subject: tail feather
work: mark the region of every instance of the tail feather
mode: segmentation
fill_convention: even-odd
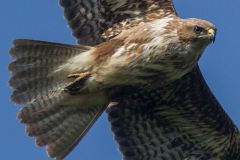
[[[36,144],[40,146],[49,145],[47,144],[52,143],[58,140],[65,132],[66,131],[68,131],[69,127],[73,127],[72,126],[68,124],[71,124],[72,122],[72,120],[74,116],[66,115],[66,114],[62,117],[62,121],[59,121],[55,119],[52,124],[50,124],[46,130],[39,135],[36,136]],[[39,127],[43,127],[44,130],[44,125],[43,125]],[[57,124],[54,124],[55,123]]]
[[[48,153],[51,157],[55,157],[62,153],[67,147],[67,146],[71,145],[76,138],[77,137],[79,136],[79,132],[81,132],[81,128],[83,127],[78,124],[75,123],[80,119],[80,115],[76,114],[74,114],[70,120],[72,121],[68,122],[74,125],[71,125],[71,128],[68,128],[68,131],[63,133],[63,135],[58,139],[54,142],[50,143],[47,147]]]
[[[47,79],[43,80],[43,79],[38,80],[40,81],[27,83],[16,89],[13,93],[11,97],[11,99],[15,102],[19,104],[23,104],[31,102],[36,99],[51,99],[50,97],[55,94],[59,92],[68,85],[68,83],[67,81],[60,83],[56,83],[53,85],[47,85],[53,83],[54,83],[54,81],[50,81]]]
[[[36,113],[33,115],[41,120],[36,121],[36,119],[35,117],[35,122],[29,123],[27,123],[27,131],[30,136],[38,136],[48,132],[50,130],[57,127],[68,118],[75,112],[76,112],[76,108],[75,108],[68,106],[69,107],[60,106],[63,108],[58,107],[54,107],[58,109],[56,110],[50,109],[46,111],[43,111],[39,113]]]
[[[59,157],[56,159],[61,159],[69,153],[78,143],[87,132],[102,112],[104,108],[95,106],[93,110],[86,110],[83,112],[78,110],[74,107],[67,106],[70,108],[75,108],[66,112],[60,111],[55,114],[55,116],[51,116],[37,123],[27,124],[28,127],[27,132],[30,132],[30,136],[36,136],[36,144],[40,146],[46,145],[48,153],[50,157]]]
[[[92,48],[91,47],[85,46],[78,46],[62,44],[57,43],[40,41],[34,40],[20,39],[18,39],[14,41],[14,47],[10,49],[10,53],[13,57],[18,59],[22,58],[39,57],[47,59],[52,58],[59,58],[68,59],[74,56],[79,54],[79,50],[81,52],[83,52]]]
[[[13,75],[12,73],[14,80],[13,78],[12,81],[11,81],[14,86],[14,84],[15,80],[19,80],[26,79],[26,78],[32,80],[39,78],[49,77],[54,78],[56,79],[55,75],[58,78],[62,76],[55,74],[50,75],[55,68],[57,68],[58,65],[54,66],[56,67],[48,68],[44,67],[46,66],[39,67],[35,66],[31,68],[24,69],[24,67],[13,66],[16,68],[18,68],[16,67],[21,68],[16,71],[13,71]]]
[[[33,69],[41,71],[45,69],[54,69],[54,67],[55,67],[63,63],[65,61],[62,56],[61,58],[57,57],[53,59],[50,58],[52,57],[33,57],[27,58],[29,57],[24,57],[13,61],[9,66],[9,69],[14,71],[15,72],[28,72],[28,71]],[[9,51],[12,52],[14,52],[13,51]],[[13,50],[15,51],[17,50]],[[28,74],[27,76],[29,76]],[[46,67],[47,65],[47,68]]]
[[[63,92],[54,92],[51,94],[50,92],[48,96],[44,96],[35,100],[32,102],[28,104],[19,112],[18,117],[21,122],[26,123],[30,123],[35,122],[41,120],[47,116],[47,115],[51,115],[52,113],[57,112],[61,105],[56,105],[60,102],[66,99],[67,99],[67,95]]]
[[[47,145],[47,149],[48,153],[51,157],[56,157],[56,159],[63,159],[79,142],[91,127],[99,116],[100,116],[104,108],[100,106],[99,107],[95,107],[90,110],[87,111],[88,114],[79,112],[73,115],[72,116],[71,128],[68,129],[67,132],[64,132],[61,137],[56,140],[55,142],[49,143],[49,145]]]
[[[22,104],[30,102],[34,99],[46,95],[49,90],[55,90],[59,88],[58,84],[62,84],[61,88],[64,88],[66,84],[66,77],[68,76],[61,72],[54,73],[53,71],[67,60],[83,52],[88,51],[92,47],[84,46],[76,46],[60,44],[40,41],[26,40],[14,40],[14,46],[10,50],[10,54],[16,59],[9,65],[9,69],[12,73],[12,77],[8,83],[15,89],[11,99],[17,103]]]
[[[36,144],[40,146],[47,146],[48,153],[52,158],[61,159],[68,154],[87,132],[105,108],[106,101],[106,97],[104,93],[80,93],[76,95],[71,95],[65,91],[66,86],[75,82],[73,78],[68,78],[68,76],[76,73],[68,73],[62,70],[60,66],[64,64],[71,58],[89,50],[92,47],[82,46],[75,46],[53,43],[39,41],[25,40],[15,40],[13,48],[10,50],[10,54],[16,59],[9,65],[9,70],[13,73],[9,83],[14,90],[12,97],[13,101],[19,104],[25,104],[25,107],[19,112],[18,117],[22,123],[26,124],[26,130],[29,136],[36,136]]]

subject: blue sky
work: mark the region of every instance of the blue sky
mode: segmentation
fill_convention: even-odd
[[[9,74],[7,70],[7,66],[10,61],[8,51],[11,46],[12,40],[19,38],[24,38],[35,39],[65,43],[74,44],[75,40],[71,35],[70,29],[66,27],[66,22],[63,17],[63,12],[59,5],[57,0],[43,0],[39,1],[29,0],[10,0],[1,2],[0,9],[0,89],[1,104],[0,119],[0,140],[1,144],[0,147],[1,159],[15,160],[16,159],[25,159],[46,160],[48,159],[43,148],[35,147],[34,140],[25,134],[24,126],[17,121],[16,114],[20,108],[11,102],[9,98],[11,91],[8,85]],[[190,17],[195,17],[208,20],[215,24],[219,30],[215,44],[209,47],[200,61],[200,65],[205,78],[210,87],[219,101],[238,127],[240,127],[240,64],[240,23],[239,19],[240,15],[240,1],[234,0],[230,1],[208,0],[195,0],[189,1],[175,0],[175,5],[180,16],[185,18]],[[97,122],[83,140],[66,159],[71,160],[79,159],[86,160],[120,160],[121,158],[111,133],[109,123],[108,125],[105,113]]]

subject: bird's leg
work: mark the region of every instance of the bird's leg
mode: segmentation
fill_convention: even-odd
[[[71,74],[66,78],[70,79],[74,78],[74,80],[70,82],[70,84],[65,87],[64,91],[65,91],[72,95],[75,95],[81,92],[84,87],[84,84],[89,77],[90,76],[90,72],[82,72],[78,73]]]
[[[89,72],[79,72],[81,73],[76,73],[68,75],[67,78],[72,78],[79,79],[80,77],[80,79],[90,74]]]

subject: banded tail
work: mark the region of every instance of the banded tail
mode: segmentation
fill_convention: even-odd
[[[91,49],[91,47],[83,46],[74,46],[47,42],[28,40],[14,40],[14,46],[11,48],[10,53],[15,60],[9,65],[9,69],[12,73],[12,76],[9,82],[14,91],[11,98],[15,103],[25,105],[19,113],[18,117],[22,123],[26,124],[26,130],[29,136],[36,136],[36,144],[40,146],[46,146],[49,156],[56,159],[62,159],[74,148],[104,110],[106,105],[106,99],[104,93],[85,93],[76,95],[66,92],[66,87],[68,91],[75,90],[70,86],[77,86],[73,84],[80,82],[74,77],[74,73],[70,73],[60,67],[65,64],[68,60],[85,52]]]

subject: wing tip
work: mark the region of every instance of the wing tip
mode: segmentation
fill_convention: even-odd
[[[25,108],[21,109],[19,113],[17,115],[17,119],[22,123],[26,123],[27,121],[27,119],[25,115],[24,114],[23,109]]]
[[[20,95],[23,93],[18,91],[19,90],[14,90],[10,98],[11,100],[12,101],[16,103],[17,104],[21,105],[22,104],[27,104],[25,103],[29,101],[30,100],[26,99],[27,97]],[[13,84],[11,87],[15,88]]]
[[[57,147],[53,145],[55,144],[50,144],[46,145],[46,152],[49,157],[54,159],[55,160],[63,160],[66,155],[62,155],[60,152],[60,154],[55,151],[54,148]]]

